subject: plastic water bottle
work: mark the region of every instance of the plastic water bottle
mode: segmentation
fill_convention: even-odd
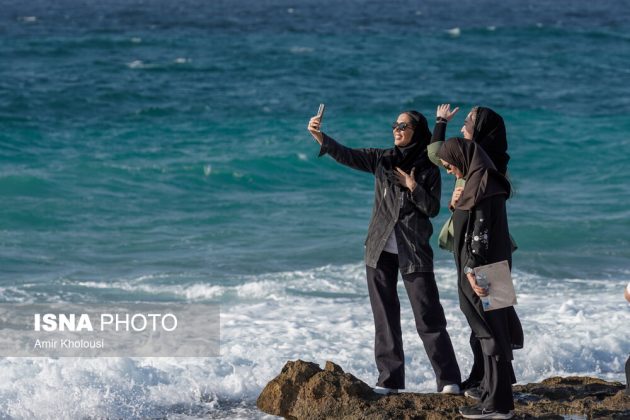
[[[488,288],[488,281],[487,277],[484,273],[480,273],[476,275],[476,280],[478,285],[483,288]],[[486,297],[480,297],[484,310],[487,310],[490,306],[490,301],[489,296],[484,296]]]

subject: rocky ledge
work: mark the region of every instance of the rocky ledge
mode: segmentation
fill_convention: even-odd
[[[356,419],[451,419],[462,418],[458,414],[458,408],[463,405],[470,405],[473,401],[463,396],[435,394],[404,393],[382,396],[373,393],[371,387],[331,362],[327,362],[323,370],[315,363],[298,360],[287,362],[279,375],[267,384],[257,400],[257,406],[263,412],[291,419],[314,419],[333,418]],[[609,382],[589,377],[553,377],[538,383],[514,386],[515,406],[515,418],[576,419],[630,419],[630,397],[625,394],[625,386],[617,382]]]

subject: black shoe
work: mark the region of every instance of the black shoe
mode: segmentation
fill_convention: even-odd
[[[473,388],[479,387],[481,385],[481,381],[469,378],[462,382],[461,389],[464,390],[468,389]]]
[[[481,401],[482,395],[482,391],[480,387],[476,387],[474,388],[470,388],[465,391],[464,394],[467,397],[477,401]]]
[[[464,418],[477,419],[509,419],[513,417],[513,411],[502,412],[498,411],[484,409],[481,405],[474,405],[476,406],[460,407],[459,412]]]

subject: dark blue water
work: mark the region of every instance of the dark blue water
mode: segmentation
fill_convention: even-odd
[[[0,295],[3,301],[62,300],[89,302],[105,298],[178,299],[192,296],[171,288],[192,285],[219,287],[243,286],[267,273],[288,273],[360,263],[372,202],[372,179],[317,156],[318,148],[305,127],[321,101],[327,104],[324,131],[352,147],[389,147],[392,143],[390,124],[402,110],[417,109],[432,120],[437,104],[448,102],[463,109],[450,124],[447,135],[457,135],[468,109],[476,105],[490,106],[506,118],[511,174],[516,193],[509,205],[509,223],[520,248],[515,255],[515,269],[548,284],[561,284],[568,279],[586,280],[569,286],[588,289],[591,280],[628,281],[630,252],[630,187],[624,176],[630,162],[630,6],[619,1],[392,1],[161,1],[111,0],[100,2],[62,0],[53,2],[4,0],[0,9]],[[240,303],[241,295],[204,292],[199,296]],[[450,267],[452,256],[436,248],[436,267]],[[453,180],[443,173],[443,204],[448,200]],[[306,282],[292,286],[294,295],[309,291]],[[437,232],[448,213],[444,208],[434,222]]]

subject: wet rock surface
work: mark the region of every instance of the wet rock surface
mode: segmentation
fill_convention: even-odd
[[[314,419],[333,418],[356,419],[452,419],[461,418],[457,411],[460,406],[471,405],[475,402],[463,396],[454,395],[405,393],[383,396],[375,394],[369,386],[330,361],[322,369],[315,363],[298,360],[287,362],[279,375],[268,383],[257,400],[257,406],[263,412],[291,419]],[[589,377],[553,377],[538,383],[514,386],[515,405],[514,418],[575,419],[630,419],[630,396],[625,394],[625,386],[617,382],[611,382]]]

